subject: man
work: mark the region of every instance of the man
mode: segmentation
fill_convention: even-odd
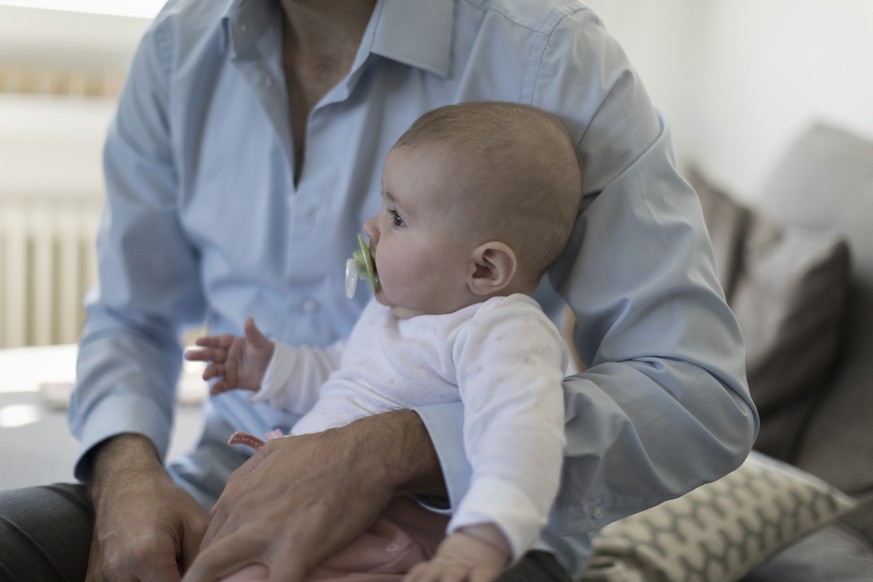
[[[568,519],[553,518],[531,553],[516,566],[527,580],[579,575],[591,550],[588,532],[722,476],[741,462],[754,440],[758,420],[745,383],[741,337],[717,282],[699,203],[672,165],[668,132],[622,52],[590,11],[572,0],[358,0],[308,1],[170,0],[142,41],[107,139],[105,165],[108,199],[99,239],[100,289],[90,297],[88,322],[83,334],[70,426],[83,443],[76,470],[89,489],[63,490],[77,502],[48,504],[44,490],[17,494],[21,507],[39,505],[55,523],[90,525],[89,500],[95,511],[88,569],[90,579],[172,579],[213,580],[256,562],[267,565],[274,580],[296,580],[363,530],[395,494],[408,493],[456,502],[465,493],[470,473],[461,442],[461,412],[456,406],[437,406],[373,416],[332,431],[271,442],[229,478],[246,457],[223,442],[234,429],[256,434],[293,424],[294,418],[230,394],[210,401],[204,436],[196,451],[164,472],[162,462],[172,418],[173,389],[182,354],[176,339],[180,327],[207,322],[213,333],[238,333],[248,315],[265,325],[265,332],[288,344],[324,345],[345,337],[364,305],[344,298],[341,269],[359,225],[378,207],[380,161],[399,134],[422,113],[445,103],[486,100],[521,101],[554,113],[567,125],[585,169],[581,215],[569,244],[536,297],[554,315],[565,300],[576,316],[575,345],[589,370],[564,382],[567,442],[559,503]],[[77,559],[66,570],[85,569],[83,552],[67,551]],[[81,501],[78,522],[67,514]]]

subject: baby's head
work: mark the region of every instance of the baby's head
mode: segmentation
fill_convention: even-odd
[[[564,126],[556,117],[529,106],[506,103],[470,103],[441,107],[422,116],[401,136],[386,158],[383,173],[383,211],[366,222],[365,229],[370,239],[381,287],[376,299],[391,307],[398,316],[447,313],[497,295],[533,292],[546,269],[554,262],[566,244],[577,217],[581,199],[581,175],[574,147]]]

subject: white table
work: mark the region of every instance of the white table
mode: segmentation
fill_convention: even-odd
[[[77,443],[68,430],[63,399],[56,391],[53,398],[47,400],[48,389],[71,386],[75,376],[76,345],[60,345],[54,346],[21,348],[0,350],[0,463],[0,489],[42,484],[58,481],[73,481],[72,464],[77,452]],[[167,458],[176,456],[189,449],[196,441],[202,429],[202,417],[199,405],[206,396],[206,385],[200,378],[202,364],[186,362],[179,386],[180,404],[176,416],[176,426]]]

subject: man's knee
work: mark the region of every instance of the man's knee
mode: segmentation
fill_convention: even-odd
[[[0,491],[0,546],[3,550],[0,554],[0,580],[18,582],[83,580],[86,574],[93,521],[93,511],[83,486],[70,484],[55,485]]]

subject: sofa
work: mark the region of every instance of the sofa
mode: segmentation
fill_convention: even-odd
[[[873,142],[846,130],[824,124],[814,124],[795,139],[772,172],[762,191],[743,201],[712,182],[698,169],[688,170],[688,178],[699,195],[715,253],[717,272],[746,341],[749,386],[761,416],[761,430],[752,455],[737,471],[716,482],[607,527],[595,537],[593,558],[583,581],[622,581],[677,580],[768,582],[873,581],[873,261]]]

